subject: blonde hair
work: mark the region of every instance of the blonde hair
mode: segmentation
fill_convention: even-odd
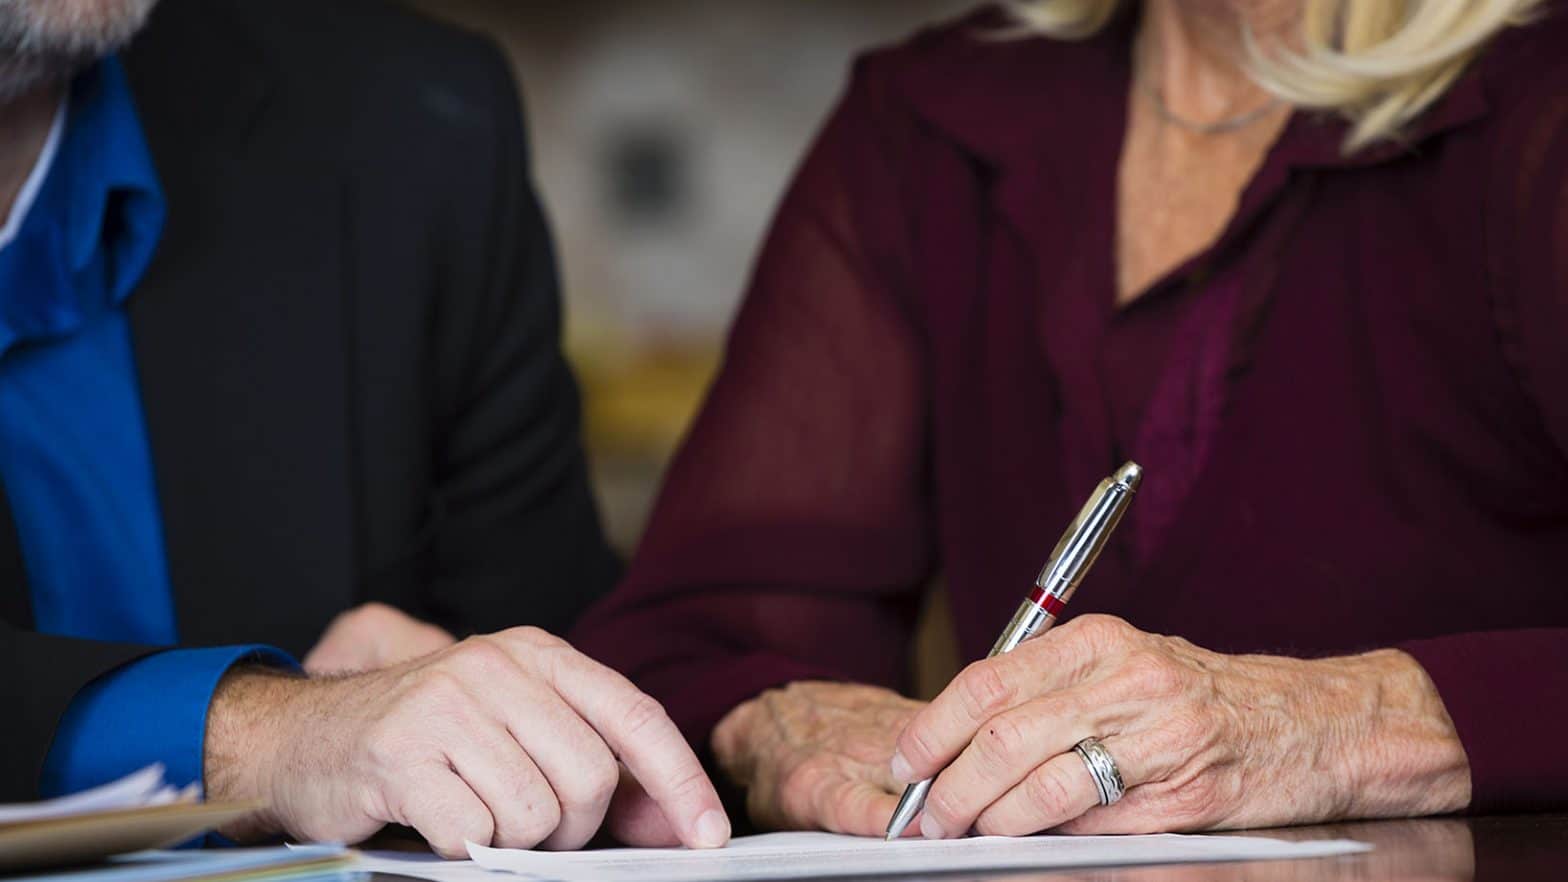
[[[1510,25],[1526,23],[1539,10],[1544,0],[1303,0],[1301,29],[1293,48],[1261,47],[1252,34],[1245,34],[1248,72],[1260,86],[1292,105],[1336,112],[1352,124],[1343,148],[1348,154],[1374,142],[1397,137],[1401,130],[1437,100],[1490,39]],[[1101,30],[1115,14],[1119,0],[1008,0],[1007,5],[1018,22],[1030,30],[1065,39],[1083,39]]]

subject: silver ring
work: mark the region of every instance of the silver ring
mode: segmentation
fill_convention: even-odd
[[[1109,752],[1097,738],[1089,737],[1074,745],[1073,750],[1082,759],[1094,782],[1101,806],[1108,806],[1120,800],[1125,793],[1124,783],[1116,763]]]

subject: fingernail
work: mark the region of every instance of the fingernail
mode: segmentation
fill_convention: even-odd
[[[928,814],[922,816],[920,827],[922,835],[927,839],[941,839],[945,838],[945,832],[937,822]]]
[[[697,821],[695,829],[696,846],[700,848],[716,848],[724,846],[729,840],[731,833],[731,826],[727,816],[720,810],[708,810],[701,815]]]
[[[895,781],[902,783],[911,783],[915,780],[912,766],[896,749],[891,761],[891,774]]]

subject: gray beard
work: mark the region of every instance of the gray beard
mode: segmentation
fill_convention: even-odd
[[[101,58],[122,48],[144,23],[156,0],[0,0],[0,106],[44,86],[66,81]]]
[[[68,81],[76,74],[96,61],[97,56],[25,54],[0,54],[0,106],[10,103],[20,97],[52,84]]]

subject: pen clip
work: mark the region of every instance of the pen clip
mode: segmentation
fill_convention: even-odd
[[[1112,476],[1102,481],[1069,526],[1036,580],[1036,584],[1046,596],[1064,603],[1068,601],[1085,574],[1095,561],[1125,512],[1141,480],[1142,468],[1130,462],[1125,464]]]

